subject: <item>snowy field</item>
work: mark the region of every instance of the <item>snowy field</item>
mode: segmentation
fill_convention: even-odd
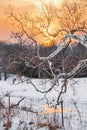
[[[20,78],[19,80],[18,77],[14,84],[13,83],[14,76],[10,76],[7,81],[1,80],[0,83],[0,99],[3,104],[5,107],[4,109],[0,108],[0,130],[5,130],[6,126],[6,122],[8,119],[11,120],[11,127],[7,128],[10,130],[58,130],[63,129],[62,126],[61,128],[63,122],[64,124],[64,126],[65,130],[87,130],[87,103],[86,105],[87,97],[87,79],[85,78],[73,79],[68,81],[67,90],[67,91],[63,96],[62,94],[63,106],[63,111],[64,123],[62,120],[61,116],[62,114],[61,106],[60,104],[56,110],[50,106],[55,106],[57,99],[59,91],[60,93],[60,88],[63,81],[62,79],[59,80],[59,84],[56,85],[50,92],[45,95],[43,93],[37,92],[30,82],[29,81],[30,81],[40,90],[45,91],[49,89],[52,84],[53,81],[52,81],[48,79],[30,79],[27,83],[28,78],[22,77],[22,83],[18,83],[20,82]],[[11,106],[18,103],[22,98],[24,98],[17,106],[12,108],[10,111],[10,115],[8,118],[9,98],[10,96],[10,104]],[[46,105],[49,104],[49,106]],[[54,126],[55,123],[55,128]]]

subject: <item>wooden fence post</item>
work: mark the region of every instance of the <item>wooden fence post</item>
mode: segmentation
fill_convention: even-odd
[[[63,106],[63,101],[61,101],[61,111],[62,121],[62,125],[64,128],[64,120],[63,109],[64,109]]]

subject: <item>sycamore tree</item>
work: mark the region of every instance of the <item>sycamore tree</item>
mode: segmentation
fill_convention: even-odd
[[[64,51],[65,52],[68,47],[72,44],[77,43],[78,45],[78,42],[85,46],[87,46],[87,21],[86,14],[87,10],[86,6],[87,2],[85,0],[79,1],[81,0],[74,1],[76,0],[70,1],[72,0],[64,0],[63,4],[60,7],[56,5],[53,5],[52,1],[49,2],[49,4],[47,4],[44,2],[42,2],[38,1],[40,5],[40,7],[33,10],[33,14],[32,14],[27,11],[21,14],[16,13],[14,8],[11,5],[8,9],[7,12],[8,16],[12,23],[13,24],[18,27],[18,32],[12,34],[12,38],[17,38],[15,39],[19,41],[18,42],[23,44],[26,43],[31,44],[31,42],[33,46],[36,47],[36,56],[32,57],[29,58],[28,56],[26,57],[20,55],[19,58],[23,60],[26,65],[26,66],[36,68],[41,66],[45,64],[47,64],[49,68],[53,80],[52,84],[50,88],[44,91],[40,90],[37,86],[30,81],[30,82],[33,86],[38,92],[46,94],[53,89],[56,84],[58,84],[59,78],[62,78],[64,82],[62,83],[60,91],[58,92],[57,103],[57,105],[60,101],[60,98],[62,94],[66,92],[67,88],[68,79],[72,78],[79,72],[84,68],[87,66],[87,59],[81,60],[80,59],[76,66],[74,66],[70,72],[65,72],[64,66],[62,66],[63,70],[63,71],[57,68],[58,69],[57,73],[54,72],[53,65],[54,64],[52,59],[58,55],[59,55],[61,51]],[[39,52],[40,52],[40,48],[39,45],[44,45],[47,47],[53,45],[53,44],[57,44],[57,49],[50,54],[46,56],[41,56]],[[35,61],[37,62],[34,64],[30,64]],[[35,14],[35,11],[39,12]]]

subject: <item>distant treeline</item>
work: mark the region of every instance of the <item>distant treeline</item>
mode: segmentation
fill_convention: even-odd
[[[0,44],[0,72],[2,73],[9,74],[9,73],[21,75],[27,76],[33,78],[53,78],[53,76],[50,71],[48,63],[40,64],[42,62],[38,59],[37,54],[38,49],[36,44],[27,44],[29,45],[23,44],[8,44],[4,42],[1,41]],[[63,49],[60,53],[61,54],[56,55],[55,58],[51,59],[52,63],[52,69],[55,74],[57,74],[61,72],[68,72],[72,70],[72,68],[73,68],[77,65],[78,61],[83,59],[87,58],[87,48],[82,45],[82,44],[79,43],[68,47],[65,52]],[[57,47],[56,45],[52,45],[52,46],[47,48],[43,46],[39,45],[39,52],[40,56],[47,56],[53,52]],[[87,70],[86,68],[83,70],[74,77],[86,77],[87,75]]]

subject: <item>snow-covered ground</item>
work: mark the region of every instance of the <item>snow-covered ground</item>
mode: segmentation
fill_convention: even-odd
[[[22,79],[23,83],[20,82],[20,80],[15,81],[14,85],[13,82],[13,78],[15,77],[9,77],[7,81],[1,80],[0,83],[0,95],[5,95],[10,92],[11,96],[21,96],[32,98],[32,97],[35,98],[44,98],[44,94],[41,93],[36,91],[35,89],[29,81],[28,84],[26,80],[29,78],[23,77]],[[67,88],[67,92],[64,94],[63,95],[63,100],[69,99],[67,100],[70,100],[71,99],[79,101],[87,101],[87,78],[74,78],[76,79],[68,80]],[[38,89],[44,91],[49,89],[52,84],[51,80],[47,79],[29,79]],[[47,95],[47,97],[53,98],[54,96],[56,100],[56,96],[57,98],[59,91],[60,93],[60,90],[63,80],[60,79],[59,81],[59,85],[56,85]]]
[[[30,126],[31,128],[32,126],[33,130],[36,130],[36,127],[34,126],[29,125],[29,122],[35,120],[35,123],[38,119],[36,116],[38,111],[39,115],[39,120],[41,120],[44,122],[48,120],[48,117],[46,120],[44,116],[49,115],[49,122],[53,122],[55,123],[52,116],[54,116],[55,112],[53,108],[49,108],[47,105],[47,100],[50,106],[51,106],[56,104],[57,98],[60,91],[61,86],[63,81],[62,79],[59,80],[59,84],[56,85],[50,92],[45,95],[43,93],[37,92],[32,84],[28,81],[28,83],[25,81],[29,78],[23,77],[22,78],[23,83],[18,83],[21,81],[17,79],[13,85],[13,82],[14,77],[15,76],[9,77],[7,81],[1,80],[0,83],[0,96],[3,101],[3,103],[7,109],[9,105],[9,100],[8,96],[10,93],[10,104],[16,104],[20,99],[24,97],[25,99],[19,104],[19,108],[13,109],[11,117],[12,125],[12,127],[8,130],[22,130],[24,127],[24,130],[30,130]],[[79,125],[78,123],[82,124],[81,123],[82,119],[80,116],[84,113],[81,113],[83,105],[83,101],[84,102],[86,102],[87,100],[87,78],[74,78],[76,79],[68,80],[67,88],[67,92],[61,96],[64,103],[64,110],[65,126],[66,130],[79,130],[81,129],[75,126],[74,128],[74,125]],[[40,90],[45,91],[49,89],[52,84],[52,81],[48,79],[28,79]],[[57,117],[55,117],[60,119],[58,120],[60,121],[56,122],[61,124],[61,109],[60,104],[57,110],[56,109]],[[0,121],[0,130],[4,130],[3,123],[6,119],[4,117],[4,119]],[[37,128],[37,130],[49,130],[48,126],[43,126],[45,127]],[[87,122],[84,117],[84,130],[87,130]],[[1,114],[6,112],[6,109],[2,111],[4,112],[0,112],[0,119],[3,115]],[[25,107],[27,110],[27,112],[22,111]],[[33,111],[34,112],[32,116],[32,112],[30,114],[29,110]],[[70,118],[69,121],[72,121],[68,123],[68,119],[66,118]],[[82,103],[82,104],[82,105],[76,106],[80,103]],[[75,114],[79,115],[76,118]],[[75,120],[72,122],[73,118]],[[23,124],[19,122],[24,122]],[[72,115],[69,114],[73,113],[72,114]],[[34,125],[33,122],[32,125]],[[73,101],[73,106],[72,104]],[[21,110],[18,109],[20,108]],[[78,120],[77,122],[75,121]],[[13,113],[14,111],[14,115]],[[31,118],[30,116],[31,114]],[[71,125],[72,123],[72,127]]]

